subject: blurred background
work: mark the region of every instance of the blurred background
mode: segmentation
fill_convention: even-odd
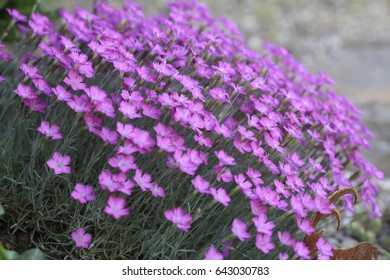
[[[312,72],[323,71],[333,78],[337,83],[334,90],[340,94],[346,96],[363,111],[363,119],[366,124],[377,137],[371,141],[373,148],[364,155],[384,172],[387,179],[379,183],[382,189],[379,199],[385,214],[381,221],[380,234],[375,232],[375,225],[369,224],[380,245],[390,250],[390,61],[390,0],[231,0],[197,0],[209,8],[216,17],[221,16],[225,17],[236,23],[245,36],[246,40],[254,49],[261,50],[264,39],[287,48]],[[91,9],[93,0],[69,0],[65,1],[49,0],[42,0],[42,6],[49,10],[58,8],[61,4],[71,9],[75,4]],[[145,13],[150,16],[165,9],[165,0],[132,0],[144,6]],[[345,232],[337,239],[341,242],[349,242],[346,247],[359,241],[370,241],[372,236],[362,236],[358,233],[360,226],[356,225],[348,237]],[[14,0],[0,0],[0,2],[13,1],[19,5],[33,0],[20,1]],[[112,5],[121,6],[122,0],[113,0]]]

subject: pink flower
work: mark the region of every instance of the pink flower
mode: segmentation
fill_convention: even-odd
[[[215,200],[220,203],[224,205],[224,206],[228,206],[231,200],[227,193],[226,193],[225,189],[221,188],[217,189],[213,187],[211,189],[210,187],[210,192]]]
[[[207,251],[205,254],[204,259],[205,260],[223,260],[223,254],[217,251],[215,247],[213,246],[211,246]]]
[[[96,198],[95,194],[94,193],[94,189],[92,186],[88,185],[84,185],[80,183],[77,183],[74,190],[71,194],[71,197],[83,204],[84,204],[90,201],[94,201]]]
[[[236,218],[233,221],[232,228],[232,232],[239,240],[243,241],[246,239],[250,238],[251,236],[247,231],[247,227],[246,223]]]
[[[126,216],[130,214],[130,213],[129,209],[125,208],[126,204],[126,202],[124,198],[119,197],[109,196],[107,204],[104,210],[105,213],[112,216],[117,220],[123,216]]]
[[[151,188],[150,189],[151,192],[154,197],[165,197],[165,192],[163,188],[162,187],[157,185],[158,184],[153,184]]]
[[[192,178],[191,182],[196,190],[200,193],[204,194],[208,194],[210,193],[209,188],[210,188],[210,184],[208,181],[204,180],[202,176],[198,175],[193,179]]]
[[[278,231],[278,237],[280,242],[284,245],[289,246],[293,246],[295,245],[295,241],[290,234],[291,233],[286,232],[282,232]]]
[[[138,168],[137,167],[136,163],[135,165],[135,160],[133,156],[131,155],[117,154],[116,156],[109,159],[108,162],[110,166],[119,168],[121,171],[122,172],[126,172],[130,170]]]
[[[107,95],[105,91],[96,86],[92,86],[89,88],[84,89],[84,90],[87,95],[91,100],[93,104],[97,104],[104,101],[107,97]]]
[[[83,82],[83,78],[76,72],[72,70],[73,71],[69,71],[68,76],[64,79],[64,83],[65,83],[69,86],[74,90],[82,90],[86,88],[85,84],[81,82]]]
[[[18,84],[18,88],[13,91],[22,98],[25,99],[35,99],[38,97],[37,93],[35,93],[31,87],[23,84]]]
[[[278,254],[279,260],[287,260],[289,256],[288,257],[288,253],[280,253]]]
[[[219,150],[221,151],[216,151],[215,153],[219,160],[221,165],[236,165],[234,158],[228,155],[224,150]]]
[[[32,79],[36,79],[41,78],[43,77],[39,74],[39,72],[38,68],[35,67],[24,63],[24,64],[21,65],[20,68],[26,76]]]
[[[66,90],[63,86],[59,85],[56,86],[56,87],[52,89],[52,90],[56,96],[58,100],[67,102],[72,100],[72,96],[73,95],[66,91]]]
[[[72,240],[75,242],[76,246],[76,247],[88,249],[89,247],[89,245],[92,239],[92,235],[91,234],[86,232],[84,228],[81,227],[76,230],[77,231],[72,232],[71,237],[72,235]]]
[[[77,113],[82,113],[87,112],[85,113],[91,112],[93,108],[92,106],[93,105],[89,103],[89,100],[87,95],[84,94],[80,96],[80,97],[76,95],[73,95],[72,99],[67,102],[68,106],[74,111]]]
[[[12,17],[13,21],[18,22],[27,22],[27,17],[21,13],[17,10],[16,9],[6,8],[7,13]]]
[[[117,141],[118,141],[118,137],[119,137],[117,132],[116,131],[112,131],[108,128],[107,127],[103,127],[101,131],[100,130],[99,135],[102,139],[105,142],[112,145],[116,145]]]
[[[167,220],[170,221],[175,224],[181,230],[186,232],[190,230],[192,218],[190,214],[186,214],[182,208],[179,207],[174,209],[164,211],[164,214]]]
[[[249,189],[253,186],[252,185],[249,181],[246,181],[246,178],[244,174],[241,173],[234,176],[235,181],[241,189]]]
[[[251,211],[253,215],[258,216],[262,215],[267,213],[268,208],[259,200],[255,199],[256,200],[251,200],[250,204],[251,208]]]
[[[44,101],[37,97],[38,98],[27,98],[23,99],[24,104],[30,108],[30,110],[41,113],[46,113],[46,109],[48,106],[48,104]]]
[[[294,246],[293,244],[293,248],[296,255],[302,259],[306,260],[310,259],[310,251],[303,242],[296,242]]]
[[[312,234],[315,230],[312,226],[310,221],[305,219],[301,219],[303,220],[297,218],[297,222],[298,228],[299,228],[301,232],[306,233],[304,234],[308,235]]]
[[[322,237],[320,237],[316,243],[319,253],[318,259],[329,259],[334,255],[333,250],[333,246]]]
[[[48,137],[53,139],[54,140],[58,140],[63,138],[62,133],[61,135],[60,129],[58,125],[54,124],[50,126],[50,123],[47,121],[42,121],[40,126],[37,129],[39,132]]]
[[[69,165],[71,161],[71,157],[68,155],[63,155],[59,152],[55,152],[53,155],[53,157],[47,161],[47,165],[52,169],[53,169],[55,174],[70,174],[71,172],[71,168],[67,165]]]
[[[51,97],[52,97],[51,91],[52,93],[52,89],[49,85],[44,79],[39,78],[37,79],[33,79],[33,82],[37,89],[42,92]]]
[[[273,242],[272,243],[272,238],[270,235],[262,234],[257,234],[256,237],[256,242],[255,244],[257,248],[266,254],[268,254],[271,250],[275,248],[275,246]]]
[[[263,233],[266,235],[267,235],[271,236],[275,225],[273,222],[267,222],[267,218],[266,214],[262,214],[258,216],[253,218],[252,220],[254,224],[256,227],[258,233]]]
[[[138,184],[142,191],[145,191],[149,189],[153,186],[152,181],[152,177],[148,174],[146,173],[142,174],[142,172],[140,169],[136,169],[136,172],[134,177],[133,178],[134,181]]]

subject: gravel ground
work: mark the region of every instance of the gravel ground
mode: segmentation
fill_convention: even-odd
[[[224,16],[237,24],[251,46],[256,49],[261,49],[263,39],[285,46],[311,71],[323,70],[338,82],[334,89],[340,94],[345,95],[359,107],[364,113],[363,118],[368,127],[375,133],[376,139],[372,141],[373,149],[365,153],[366,157],[384,171],[386,177],[390,178],[390,36],[389,28],[390,24],[390,0],[384,0],[261,0],[198,0],[209,7],[215,16]],[[381,230],[375,232],[372,225],[368,224],[372,231],[375,238],[363,235],[367,232],[360,233],[356,228],[352,232],[344,231],[334,237],[333,243],[340,247],[349,247],[358,240],[377,241],[383,246],[390,250],[390,179],[386,179],[381,185],[382,192],[379,198],[384,212]],[[165,0],[134,0],[144,6],[146,14],[152,15],[165,8]],[[76,2],[85,7],[91,7],[92,0],[67,0],[66,5],[70,7]],[[46,0],[47,6],[60,5],[57,1]],[[119,5],[122,1],[114,0],[113,5]],[[348,218],[344,227],[348,227]]]

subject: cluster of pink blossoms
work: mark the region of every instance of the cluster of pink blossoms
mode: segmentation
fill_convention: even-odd
[[[207,214],[211,207],[233,207],[233,196],[240,209],[250,208],[249,213],[231,217],[231,233],[241,242],[251,242],[262,254],[270,254],[278,244],[301,259],[311,258],[310,252],[300,238],[315,231],[310,222],[311,213],[318,212],[329,215],[336,206],[327,199],[334,191],[348,187],[359,187],[359,194],[364,206],[371,216],[381,216],[375,197],[378,191],[371,178],[382,178],[383,174],[361,156],[361,149],[369,148],[368,139],[372,136],[359,119],[360,112],[346,99],[325,87],[334,82],[322,72],[317,75],[309,73],[286,49],[265,43],[265,55],[260,55],[248,47],[235,25],[224,19],[215,20],[205,7],[193,1],[178,0],[167,5],[170,13],[147,19],[138,5],[126,0],[122,8],[114,8],[102,0],[97,2],[92,13],[77,6],[74,13],[61,10],[62,29],[42,14],[34,13],[28,21],[15,10],[8,11],[22,31],[40,40],[39,49],[33,54],[27,55],[19,65],[24,77],[14,91],[30,109],[45,116],[48,107],[53,101],[65,104],[82,118],[88,131],[106,143],[116,153],[108,160],[105,170],[99,170],[98,185],[110,194],[104,212],[117,220],[129,216],[132,205],[127,205],[127,200],[135,191],[150,192],[155,200],[167,197],[166,186],[161,186],[158,180],[166,173],[180,174],[194,190],[194,195],[215,202],[202,209]],[[186,211],[183,197],[183,204],[166,209],[163,216],[181,231],[189,232],[197,214]],[[56,151],[47,164],[57,174],[71,173],[71,158]],[[78,183],[71,194],[72,198],[84,204],[95,199],[93,186]],[[295,229],[299,233],[277,230],[279,221],[270,212],[280,214],[290,212],[294,215]],[[37,57],[46,57],[63,75],[63,80],[53,82],[44,72]],[[62,135],[57,125],[43,120],[37,131],[51,139],[60,140]],[[147,154],[166,159],[165,165],[151,170],[142,170],[142,157]],[[101,69],[120,79],[116,91],[109,90],[101,82]],[[71,234],[76,246],[87,248],[91,238],[82,228]],[[317,243],[320,258],[331,258],[333,249],[321,238]],[[205,259],[221,259],[225,257],[214,245],[206,252]],[[352,196],[344,196],[343,207],[354,212]],[[11,60],[10,56],[0,43],[0,60]],[[281,251],[278,258],[285,259],[293,256]],[[347,177],[349,171],[357,171],[357,176]]]

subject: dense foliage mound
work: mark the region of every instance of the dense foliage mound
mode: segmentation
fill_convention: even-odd
[[[263,55],[248,47],[235,25],[224,19],[215,20],[205,7],[193,1],[178,1],[168,4],[168,12],[148,19],[138,5],[126,0],[122,8],[112,8],[104,1],[98,1],[92,12],[79,8],[72,12],[61,10],[61,22],[56,24],[44,15],[33,13],[29,19],[15,10],[8,11],[20,32],[18,42],[6,49],[5,44],[0,44],[0,103],[1,201],[7,214],[3,218],[2,223],[11,233],[26,232],[29,237],[28,247],[32,243],[53,258],[116,259],[150,259],[243,258],[266,259],[275,258],[328,259],[333,256],[332,246],[322,238],[317,243],[318,252],[311,254],[302,239],[315,231],[310,221],[314,213],[330,214],[337,208],[354,212],[354,197],[350,193],[334,203],[328,198],[339,189],[354,188],[359,194],[359,199],[370,216],[379,216],[380,212],[375,198],[378,191],[371,179],[383,177],[381,173],[361,156],[362,149],[369,148],[368,139],[372,136],[360,120],[360,112],[345,98],[325,87],[334,82],[323,73],[312,75],[285,49],[265,42]]]

